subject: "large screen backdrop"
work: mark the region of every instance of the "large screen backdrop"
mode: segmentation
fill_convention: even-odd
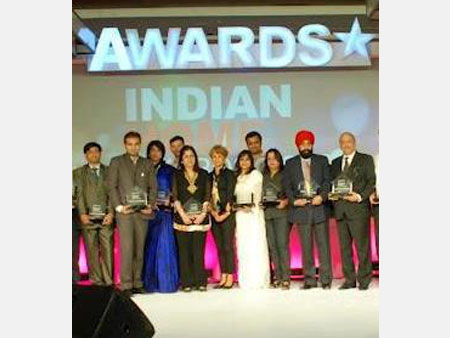
[[[341,131],[349,130],[357,136],[359,150],[373,154],[378,153],[378,70],[319,71],[201,74],[103,76],[86,74],[82,69],[76,69],[73,74],[73,166],[80,166],[84,161],[82,147],[87,141],[98,141],[104,149],[103,162],[109,162],[110,158],[123,152],[123,134],[132,129],[142,133],[144,149],[151,139],[160,139],[168,147],[169,138],[177,134],[184,136],[188,144],[192,144],[198,151],[202,166],[209,170],[212,166],[207,154],[212,145],[219,143],[230,149],[232,163],[240,150],[245,148],[244,136],[248,131],[257,130],[263,135],[263,149],[278,148],[286,158],[296,154],[294,139],[296,131],[304,128],[312,130],[316,135],[315,152],[334,158],[339,154],[337,139]],[[167,151],[167,163],[172,161],[171,152]]]

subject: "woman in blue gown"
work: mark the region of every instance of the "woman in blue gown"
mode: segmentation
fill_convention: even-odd
[[[164,162],[165,148],[163,144],[158,140],[151,141],[147,148],[147,158],[152,162],[155,167],[157,175],[158,191],[157,201],[158,209],[155,218],[149,221],[149,226],[145,249],[143,279],[145,289],[149,292],[154,292],[169,293],[177,291],[179,282],[178,261],[178,256],[173,227],[173,214],[169,199],[172,183],[172,176],[175,169]]]

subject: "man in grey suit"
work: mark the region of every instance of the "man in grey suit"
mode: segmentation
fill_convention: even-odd
[[[100,162],[101,158],[101,147],[98,143],[90,142],[84,146],[83,150],[86,158],[87,164],[75,170],[75,175],[78,181],[78,190],[76,204],[86,248],[88,266],[90,279],[93,285],[104,285],[108,286],[113,284],[113,220],[114,214],[113,209],[109,202],[105,180],[107,167]]]
[[[367,290],[370,284],[372,277],[372,268],[370,244],[369,201],[369,197],[374,190],[375,180],[374,162],[372,156],[365,154],[356,151],[356,140],[354,135],[349,132],[343,132],[339,138],[339,142],[343,155],[333,160],[331,167],[331,178],[334,180],[339,177],[344,177],[352,181],[352,192],[343,198],[338,200],[333,203],[335,217],[338,223],[338,231],[341,253],[341,257],[345,282],[341,285],[340,289],[348,289],[356,287],[356,280],[358,280],[360,290]],[[355,242],[359,264],[357,275],[355,275],[355,268],[352,253],[352,246],[353,240]]]
[[[324,203],[327,199],[330,187],[329,163],[325,156],[313,154],[313,147],[315,140],[314,134],[309,131],[303,130],[297,133],[295,141],[300,154],[287,161],[284,172],[284,184],[289,201],[289,218],[290,222],[297,224],[301,241],[302,251],[303,270],[305,278],[303,289],[317,288],[317,282],[315,276],[316,269],[314,264],[313,249],[313,239],[315,239],[318,248],[320,261],[319,272],[322,289],[331,289],[332,275],[331,256],[330,252],[328,219],[326,213]],[[300,186],[309,185],[312,189],[311,199],[307,199],[301,192]]]
[[[155,170],[150,161],[139,155],[141,144],[141,137],[139,133],[131,131],[127,133],[124,137],[125,154],[112,158],[108,171],[107,180],[111,202],[116,212],[116,216],[120,235],[121,257],[121,289],[128,295],[135,293],[146,293],[143,287],[142,276],[144,252],[144,248],[148,227],[148,221],[154,217],[152,209],[155,205],[156,200],[157,184]],[[136,191],[139,191],[147,195],[147,206],[139,211],[135,211],[130,204],[129,195]]]

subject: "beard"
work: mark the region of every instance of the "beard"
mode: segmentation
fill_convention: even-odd
[[[300,156],[305,159],[309,159],[312,155],[313,154],[312,150],[308,149],[306,149],[301,151],[300,152]]]

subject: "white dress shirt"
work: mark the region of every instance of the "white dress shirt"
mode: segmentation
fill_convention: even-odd
[[[344,153],[341,167],[341,170],[344,170],[345,162],[346,157],[348,160],[348,165],[350,166],[356,153],[356,151],[354,151],[354,152],[348,155],[345,155]]]

